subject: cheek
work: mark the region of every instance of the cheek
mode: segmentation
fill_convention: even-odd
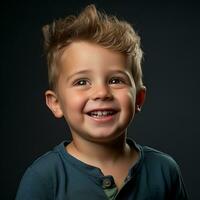
[[[73,115],[71,114],[76,114],[72,112],[80,113],[83,109],[86,101],[86,97],[85,99],[84,95],[75,93],[68,93],[64,102],[64,107],[66,112],[70,112],[67,114]]]
[[[135,97],[133,93],[134,92],[128,91],[126,93],[121,96],[121,104],[123,111],[124,117],[126,118],[130,118],[128,119],[132,118],[135,112]]]
[[[135,97],[132,91],[127,91],[122,95],[120,97],[121,100],[120,100],[124,107],[131,108],[129,109],[134,109],[135,105],[134,107],[135,103]]]
[[[67,94],[67,99],[66,97],[63,105],[64,117],[66,120],[69,126],[72,127],[78,123],[79,123],[83,120],[83,116],[82,114],[85,103],[86,102],[83,96],[81,95],[74,95],[73,93],[68,95]]]

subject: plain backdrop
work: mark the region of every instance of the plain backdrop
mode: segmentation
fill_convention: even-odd
[[[127,133],[140,144],[153,147],[171,155],[177,162],[181,169],[185,184],[191,199],[200,200],[199,186],[200,152],[199,148],[200,142],[199,114],[200,110],[200,92],[199,87],[200,61],[200,6],[192,1],[184,2],[169,1],[156,3],[146,1],[122,0],[117,1],[111,0],[87,1],[64,0],[50,1],[29,1],[1,1],[0,24],[0,53],[1,57],[0,66],[1,97],[1,186],[0,199],[6,200],[14,198],[21,178],[26,168],[39,156],[51,149],[65,139],[70,139],[69,130],[64,120],[55,118],[45,105],[44,92],[48,88],[47,69],[42,51],[42,38],[41,29],[43,25],[48,23],[55,19],[71,14],[76,14],[88,4],[95,3],[98,8],[130,22],[141,37],[142,46],[144,53],[143,67],[144,77],[144,82],[147,87],[147,95],[146,102],[141,113],[137,114]]]

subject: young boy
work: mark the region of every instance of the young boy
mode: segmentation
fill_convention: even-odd
[[[93,4],[85,8],[78,16],[69,16],[64,19],[60,19],[43,28],[47,58],[50,90],[46,91],[46,104],[57,118],[64,117],[69,125],[72,136],[72,142],[64,141],[49,152],[39,158],[28,168],[21,181],[16,198],[18,200],[66,200],[101,200],[105,199],[132,200],[145,200],[149,199],[160,200],[188,200],[179,168],[175,161],[168,155],[148,147],[144,147],[137,144],[131,139],[127,137],[127,128],[136,113],[140,112],[145,98],[146,89],[142,81],[142,72],[141,67],[142,51],[140,47],[140,38],[126,21],[120,21],[115,17],[98,12]]]

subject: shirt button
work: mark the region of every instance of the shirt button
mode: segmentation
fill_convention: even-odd
[[[111,180],[109,178],[105,178],[103,181],[103,188],[109,188],[112,184]]]

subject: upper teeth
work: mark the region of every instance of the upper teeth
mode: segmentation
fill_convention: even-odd
[[[94,111],[89,114],[92,116],[104,116],[113,114],[113,111]]]

